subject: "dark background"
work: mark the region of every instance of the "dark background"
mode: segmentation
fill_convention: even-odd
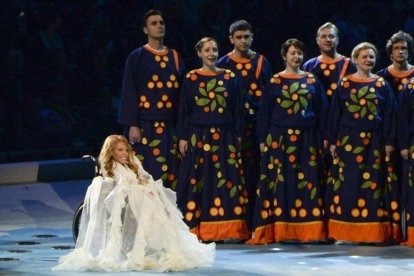
[[[228,39],[228,27],[234,20],[247,19],[253,26],[254,38],[253,49],[265,55],[270,61],[274,72],[284,69],[280,53],[280,45],[288,38],[295,37],[303,41],[307,47],[306,60],[319,54],[315,39],[316,30],[323,23],[330,21],[337,25],[340,31],[339,52],[349,56],[352,49],[358,42],[367,41],[376,44],[381,56],[377,63],[376,71],[391,63],[385,52],[386,39],[399,30],[414,34],[414,0],[379,0],[375,1],[361,0],[356,1],[288,0],[254,0],[250,1],[228,0],[69,0],[2,0],[0,12],[1,39],[0,64],[0,163],[69,158],[82,156],[87,153],[96,155],[105,137],[113,133],[123,133],[116,121],[123,67],[128,53],[146,42],[141,27],[141,19],[144,12],[153,8],[160,9],[163,13],[167,28],[166,45],[179,51],[189,70],[199,66],[193,46],[202,36],[213,36],[219,41],[220,57],[232,49]]]

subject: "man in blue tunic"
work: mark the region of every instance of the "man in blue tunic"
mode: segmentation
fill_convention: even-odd
[[[242,157],[244,169],[244,175],[246,182],[246,187],[248,195],[247,220],[249,222],[253,211],[256,187],[259,180],[259,174],[260,156],[259,143],[256,132],[257,118],[259,103],[260,99],[263,95],[264,87],[273,75],[269,61],[262,55],[252,50],[253,35],[250,23],[244,20],[238,20],[231,24],[229,31],[229,40],[234,47],[233,51],[220,58],[217,63],[218,67],[229,69],[239,78],[242,86],[242,92],[246,100],[244,104],[245,112],[245,125],[242,148]]]
[[[174,189],[177,183],[177,166],[178,160],[177,139],[175,133],[175,122],[178,97],[182,77],[185,71],[182,60],[174,49],[170,49],[164,45],[165,25],[161,12],[157,10],[150,10],[144,15],[143,24],[143,31],[147,36],[148,44],[136,49],[129,54],[125,65],[118,122],[126,127],[126,135],[138,157],[147,171],[153,175],[155,179],[162,178],[165,186]]]

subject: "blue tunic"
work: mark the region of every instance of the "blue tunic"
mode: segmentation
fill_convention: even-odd
[[[174,129],[179,92],[184,71],[183,61],[175,50],[169,49],[162,51],[156,51],[144,45],[130,53],[125,65],[118,122],[126,126],[126,134],[131,126],[140,127],[143,136],[142,142],[133,146],[138,157],[147,171],[156,179],[160,178],[164,180],[164,186],[175,189],[177,183],[178,161],[177,140]]]
[[[246,101],[244,104],[245,112],[245,126],[243,138],[242,157],[244,167],[248,168],[245,172],[246,187],[248,194],[249,201],[247,207],[247,220],[250,225],[254,205],[255,191],[259,179],[260,163],[260,154],[259,143],[257,135],[257,119],[259,108],[260,99],[263,97],[264,87],[268,83],[272,76],[272,70],[269,62],[264,56],[257,53],[250,59],[236,57],[231,53],[221,57],[217,63],[218,67],[229,69],[234,72],[241,82],[242,88]]]
[[[333,93],[337,87],[338,81],[346,75],[353,73],[356,71],[354,64],[346,57],[341,55],[341,56],[334,60],[330,61],[325,60],[320,56],[312,58],[304,63],[303,70],[308,71],[314,73],[316,77],[320,80],[324,88],[330,102]]]
[[[393,89],[395,96],[397,100],[402,91],[404,86],[407,82],[409,79],[414,77],[414,67],[407,71],[407,72],[400,74],[393,69],[391,65],[377,72],[376,74],[384,78],[390,84],[392,89]]]
[[[398,143],[400,149],[409,149],[409,154],[408,161],[403,161],[403,169],[401,185],[401,209],[405,209],[406,213],[405,222],[406,220],[406,239],[405,244],[409,246],[414,246],[414,201],[411,199],[414,198],[414,153],[414,78],[407,81],[400,95],[398,106]]]

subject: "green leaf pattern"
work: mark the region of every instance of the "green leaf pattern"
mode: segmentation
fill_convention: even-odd
[[[358,90],[352,89],[348,99],[345,103],[347,110],[351,113],[353,113],[353,118],[358,119],[368,117],[368,120],[373,120],[378,114],[377,103],[378,105],[378,98],[374,87],[370,87],[367,85],[362,87]]]
[[[276,98],[278,106],[279,104],[283,109],[288,109],[289,114],[293,113],[294,114],[298,113],[300,110],[303,114],[308,107],[308,100],[306,96],[309,92],[306,84],[296,81],[291,84],[287,89],[282,89],[281,97]],[[290,109],[293,108],[293,110]]]
[[[199,91],[199,95],[195,96],[196,105],[203,107],[209,106],[203,110],[206,112],[212,112],[218,110],[221,114],[224,108],[226,108],[226,99],[227,95],[226,88],[222,85],[224,85],[223,81],[216,79],[218,78],[213,78],[207,82],[206,87],[198,87]]]

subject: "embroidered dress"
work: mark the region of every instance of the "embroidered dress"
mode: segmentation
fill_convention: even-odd
[[[353,73],[356,71],[354,64],[346,57],[342,55],[336,59],[331,61],[325,60],[320,56],[312,58],[303,64],[303,70],[311,72],[315,74],[315,75],[320,81],[325,90],[329,103],[330,103],[332,96],[334,92],[337,87],[338,81],[346,75]]]
[[[390,85],[394,93],[396,99],[398,99],[402,93],[404,85],[410,78],[414,77],[414,68],[412,68],[406,72],[402,74],[400,74],[394,70],[391,65],[379,71],[377,74],[385,79]],[[392,165],[395,170],[397,176],[397,180],[390,193],[391,198],[391,202],[398,202],[398,210],[401,214],[401,193],[403,174],[402,168],[404,162],[401,157],[399,153],[400,151],[398,147],[397,147],[393,155],[392,161]],[[401,227],[401,219],[394,216],[392,221],[393,229],[393,239],[398,242],[400,242],[402,238]],[[391,208],[391,206],[388,207]]]
[[[330,144],[336,144],[337,156],[334,160],[327,181],[326,211],[328,216],[328,228],[329,238],[353,242],[384,242],[390,239],[392,235],[390,219],[399,215],[395,201],[389,202],[391,187],[395,185],[396,177],[389,159],[385,156],[384,145],[394,145],[395,133],[395,98],[388,83],[381,77],[366,79],[357,79],[351,76],[347,76],[341,80],[339,86],[334,95],[330,112],[331,121],[329,131]],[[390,211],[389,206],[394,207]]]
[[[144,166],[156,179],[161,178],[165,186],[175,190],[177,184],[178,162],[177,140],[175,126],[176,112],[182,77],[184,73],[183,62],[176,51],[168,48],[163,51],[156,51],[146,46],[144,46],[135,50],[129,55],[125,66],[118,122],[126,126],[136,126],[140,128],[142,133],[142,143],[132,145],[135,152],[139,153],[137,156]]]
[[[264,144],[264,153],[262,154],[260,178],[257,193],[253,223],[254,230],[252,238],[247,242],[251,244],[264,244],[289,240],[306,241],[312,241],[325,240],[326,235],[325,231],[323,201],[323,175],[322,134],[326,113],[326,96],[321,85],[311,72],[304,75],[294,75],[278,73],[274,75],[270,82],[266,87],[264,97],[261,103],[258,123],[260,139]]]
[[[161,180],[154,181],[152,177],[143,169],[137,158],[133,161],[139,165],[138,178],[134,172],[120,163],[115,162],[113,168],[114,177],[110,178],[103,171],[103,177],[95,177],[86,194],[76,248],[69,254],[60,258],[60,264],[52,270],[111,271],[149,270],[160,271],[179,271],[199,267],[210,266],[214,260],[215,250],[215,243],[205,244],[200,243],[195,235],[189,232],[188,228],[182,220],[182,215],[175,204],[176,198],[175,192],[163,186]]]
[[[405,85],[399,100],[398,133],[398,143],[400,149],[409,149],[409,154],[408,161],[403,160],[403,177],[401,183],[401,209],[405,209],[405,216],[406,226],[405,231],[406,235],[404,244],[410,246],[414,246],[414,201],[411,199],[414,198],[414,187],[413,183],[414,171],[414,78],[411,78]]]
[[[241,165],[241,157],[237,137],[241,137],[243,130],[243,117],[242,96],[235,74],[228,70],[223,70],[217,73],[211,73],[198,70],[193,70],[188,73],[184,81],[181,93],[177,127],[180,140],[188,140],[188,149],[181,163],[179,176],[178,199],[178,204],[184,215],[185,221],[193,232],[202,240],[206,241],[213,240],[244,239],[248,237],[247,227],[245,219],[247,197]]]
[[[244,104],[245,110],[245,127],[242,142],[242,162],[245,169],[244,174],[248,196],[246,220],[250,225],[254,206],[255,192],[259,178],[260,164],[260,155],[259,142],[257,132],[257,119],[259,107],[259,103],[264,91],[264,87],[269,81],[272,76],[271,66],[267,59],[262,55],[256,53],[252,59],[237,58],[231,52],[221,58],[217,63],[218,67],[228,69],[235,73],[241,81],[242,88],[246,101]]]

